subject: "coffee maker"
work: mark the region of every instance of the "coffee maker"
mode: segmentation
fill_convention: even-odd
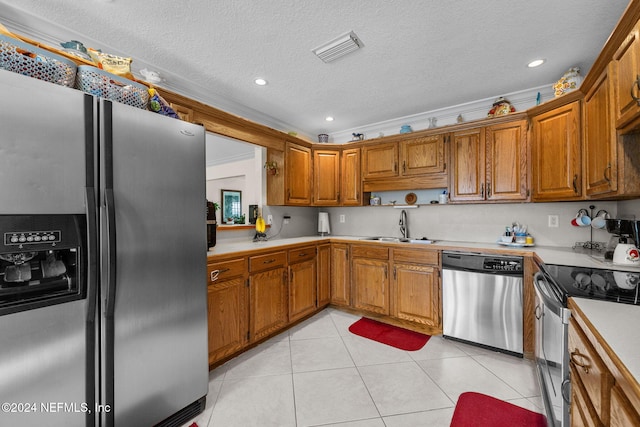
[[[640,265],[640,259],[637,245],[640,241],[640,221],[621,219],[606,219],[606,230],[613,235],[610,239],[604,254],[605,259],[617,264]]]

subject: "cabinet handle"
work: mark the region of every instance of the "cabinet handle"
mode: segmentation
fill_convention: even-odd
[[[389,278],[388,277],[388,268],[386,265],[384,269],[385,275],[385,279]]]
[[[572,182],[574,193],[578,194],[577,182],[578,176],[576,173],[573,178],[573,184]]]
[[[630,93],[633,100],[640,105],[640,97],[637,97],[634,92],[634,87],[638,87],[639,91],[640,89],[640,75],[638,75],[636,80],[633,83],[630,90]]]
[[[487,198],[491,198],[491,183],[488,183],[487,186]]]
[[[485,190],[484,183],[482,183],[481,186],[481,197],[484,198],[485,196]]]
[[[302,253],[298,254],[298,257],[303,257],[309,255],[306,253]]]
[[[406,171],[406,161],[403,161],[403,173],[407,172]]]
[[[570,381],[569,379],[565,379],[562,383],[561,388],[561,394],[563,399],[567,404],[571,403],[570,400]]]
[[[575,351],[571,352],[570,359],[571,363],[583,369],[586,375],[587,373],[588,375],[591,364],[586,363],[580,363],[576,360],[578,356],[579,357],[585,359],[588,363],[588,359],[587,356],[580,354],[579,350],[573,350]]]
[[[542,310],[540,305],[536,305],[535,310],[535,317],[538,321],[542,316]]]
[[[210,278],[211,282],[214,282],[218,280],[220,274],[224,273],[230,270],[228,269],[230,268],[224,268],[226,269],[218,270],[220,269],[212,270],[210,274]]]
[[[611,182],[610,176],[611,174],[611,164],[609,163],[605,169],[604,172],[604,178],[606,182],[610,184]],[[609,175],[608,177],[607,171],[609,171]]]
[[[396,266],[395,268],[394,266],[393,271],[393,277],[395,281],[397,278]]]
[[[397,170],[397,163],[394,163],[393,171],[396,172]]]
[[[338,203],[340,203],[340,192],[337,192],[336,196],[337,196],[336,198]]]
[[[267,260],[263,261],[263,264],[270,264],[276,261],[275,259],[269,259],[271,260]]]

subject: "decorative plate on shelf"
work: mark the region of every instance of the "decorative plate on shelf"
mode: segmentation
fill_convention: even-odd
[[[405,197],[405,201],[408,205],[412,205],[417,202],[417,197],[415,193],[411,192],[412,193],[408,193]]]

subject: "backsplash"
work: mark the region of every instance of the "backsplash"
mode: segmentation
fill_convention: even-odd
[[[505,227],[515,221],[528,226],[528,231],[534,236],[536,245],[571,247],[577,242],[589,241],[593,232],[593,241],[608,242],[610,235],[606,231],[584,227],[574,227],[569,223],[579,210],[594,205],[593,215],[600,209],[608,210],[612,218],[636,216],[640,219],[640,199],[624,201],[591,201],[540,203],[422,205],[417,208],[407,210],[410,236],[414,238],[426,237],[430,239],[494,243],[504,231]],[[314,208],[307,207],[264,206],[264,216],[273,215],[274,221],[268,233],[274,239],[317,235],[317,225],[318,211],[329,212],[331,236],[347,235],[352,236],[387,236],[400,237],[399,222],[401,210],[389,206],[337,207]],[[255,234],[254,230],[230,231],[217,233],[217,243],[236,240],[251,240]],[[548,215],[558,215],[558,228],[548,228]],[[290,216],[289,224],[283,225],[283,218],[286,214]],[[345,223],[339,223],[340,215],[345,215]]]

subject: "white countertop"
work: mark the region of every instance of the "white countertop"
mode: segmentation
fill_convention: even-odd
[[[636,379],[640,378],[640,328],[636,327],[640,324],[640,307],[634,305],[582,298],[573,298],[573,300],[629,371]]]
[[[573,298],[604,339],[636,379],[640,379],[640,326],[640,306],[579,298]],[[613,265],[605,261],[600,254],[583,249],[541,246],[527,247],[510,247],[492,243],[461,242],[455,241],[437,241],[432,244],[404,243],[400,245],[415,248],[425,247],[438,250],[485,251],[511,253],[535,253],[544,263],[592,268],[632,271],[640,271],[639,267]],[[208,252],[208,256],[223,255],[254,250],[276,249],[282,246],[317,242],[330,239],[334,241],[339,240],[351,243],[363,241],[361,236],[309,236],[260,242],[242,241],[221,243]],[[382,244],[388,244],[388,242],[372,242]],[[624,325],[632,325],[633,327],[620,327]]]

